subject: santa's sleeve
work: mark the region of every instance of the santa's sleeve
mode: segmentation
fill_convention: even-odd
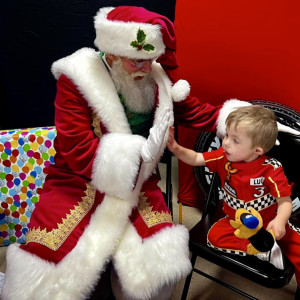
[[[90,179],[95,187],[100,191],[120,198],[124,198],[132,192],[139,169],[140,163],[140,150],[145,138],[136,135],[121,133],[104,133],[100,138],[94,134],[92,126],[91,113],[89,106],[78,91],[75,85],[66,76],[62,75],[59,79],[57,85],[57,94],[55,102],[56,109],[55,122],[57,131],[58,147],[58,151],[73,172],[79,175]]]
[[[193,128],[197,128],[201,130],[201,131],[212,132],[216,131],[218,137],[223,138],[226,132],[226,127],[225,122],[228,115],[234,110],[238,107],[251,105],[249,102],[232,99],[228,100],[222,105],[216,107],[206,103],[204,104],[196,97],[189,96],[183,101],[174,103],[174,110],[175,122],[179,125],[185,127]]]
[[[207,103],[203,103],[198,97],[192,96],[193,91],[191,90],[187,81],[179,79],[179,72],[176,68],[175,70],[168,70],[167,73],[169,77],[174,84],[172,88],[172,97],[174,101],[174,115],[176,124],[185,127],[202,129],[200,130],[211,132],[216,131],[219,138],[224,137],[226,129],[225,122],[227,117],[231,111],[238,107],[251,105],[249,102],[232,99],[228,100],[223,104],[219,106],[214,106]]]
[[[183,101],[174,102],[174,115],[176,124],[185,127],[193,128],[197,128],[203,131],[216,131],[217,121],[219,113],[219,107],[215,107],[209,104],[205,104],[201,103],[199,99],[195,97],[189,96]]]
[[[226,131],[226,127],[225,122],[228,115],[238,107],[246,106],[251,105],[249,102],[233,99],[228,100],[222,105],[216,107],[206,103],[204,104],[196,97],[189,96],[183,101],[179,102],[175,102],[174,107],[174,112],[175,120],[176,124],[180,125],[184,127],[197,128],[201,130],[201,131],[212,132],[216,131],[218,138],[224,138]]]
[[[72,81],[64,75],[61,75],[57,82],[57,90],[54,104],[55,106],[55,123],[57,134],[55,145],[57,151],[56,158],[59,163],[61,158],[68,164],[64,167],[71,169],[76,174],[87,178],[91,178],[92,169],[94,156],[99,143],[99,138],[94,133],[91,126],[92,122],[90,109]]]

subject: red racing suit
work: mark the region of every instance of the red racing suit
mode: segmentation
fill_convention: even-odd
[[[245,256],[249,240],[239,238],[234,235],[235,228],[230,225],[230,220],[234,220],[236,210],[240,208],[249,209],[249,207],[255,208],[262,216],[264,229],[266,228],[269,222],[276,217],[277,203],[276,198],[283,197],[291,195],[291,189],[280,162],[275,159],[263,155],[251,162],[232,162],[228,161],[222,147],[217,150],[210,152],[203,153],[206,165],[211,172],[217,172],[220,178],[223,194],[223,208],[226,216],[218,221],[213,225],[208,233],[207,239],[210,246],[219,250]],[[281,239],[277,241],[282,251],[294,265],[297,282],[300,283],[300,229],[295,227],[288,222],[286,226],[286,235]]]

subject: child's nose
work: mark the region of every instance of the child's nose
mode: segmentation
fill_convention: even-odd
[[[228,147],[228,143],[229,145],[228,140],[229,139],[224,138],[222,144],[223,147]]]

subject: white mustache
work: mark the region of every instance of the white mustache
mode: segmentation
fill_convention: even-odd
[[[138,71],[130,74],[132,78],[135,78],[141,76],[143,77],[147,75],[149,73],[146,73],[142,71]]]

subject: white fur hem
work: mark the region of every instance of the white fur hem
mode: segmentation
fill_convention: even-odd
[[[229,114],[237,108],[240,107],[252,105],[248,102],[235,99],[231,99],[225,102],[220,110],[219,115],[217,121],[217,135],[219,138],[223,138],[225,136],[226,132],[226,127],[225,123],[227,118]]]
[[[101,273],[104,269],[107,262],[114,251],[120,237],[126,227],[132,206],[123,200],[106,196],[101,205],[97,208],[91,219],[90,224],[86,229],[76,246],[60,263],[56,264],[44,260],[19,248],[19,244],[13,244],[8,247],[7,254],[7,263],[6,276],[1,298],[3,300],[14,300],[18,299],[27,300],[82,300],[89,296],[100,277]]]
[[[119,277],[124,293],[131,299],[142,300],[150,299],[157,294],[164,285],[172,285],[188,275],[191,270],[191,265],[189,257],[189,251],[188,244],[189,234],[187,229],[181,225],[175,225],[162,230],[156,234],[148,238],[143,241],[136,231],[132,224],[128,224],[127,228],[117,249],[114,256],[114,267]]]
[[[116,133],[105,134],[101,139],[100,142],[93,165],[92,184],[97,187],[97,189],[110,195],[124,199],[128,199],[131,195],[139,168],[140,164],[140,150],[142,145],[145,141],[145,138],[137,135]]]

